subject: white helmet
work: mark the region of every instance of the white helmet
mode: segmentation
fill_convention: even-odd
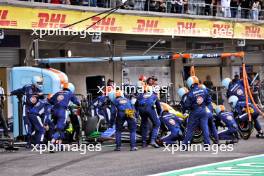
[[[190,91],[185,87],[181,87],[183,88],[179,88],[177,92],[180,98],[181,98]]]
[[[192,85],[195,84],[199,84],[199,79],[195,76],[190,76],[187,80],[187,85],[190,89]]]
[[[222,86],[224,86],[227,90],[229,86],[232,81],[230,78],[226,78],[222,80]]]
[[[73,83],[69,83],[69,85],[68,89],[73,93],[75,92],[75,87]]]
[[[215,111],[217,115],[224,111],[225,111],[225,107],[222,105],[218,105],[217,107],[216,105]]]
[[[71,91],[73,94],[75,91],[75,86],[71,83],[64,83],[63,85],[63,89],[67,89]]]
[[[132,97],[131,100],[131,104],[135,105],[137,100],[135,97]]]
[[[235,108],[236,105],[238,101],[239,100],[237,96],[233,95],[234,96],[230,96],[228,100],[228,103],[232,106],[230,107]]]
[[[117,91],[113,91],[109,92],[108,96],[110,100],[110,101],[114,102],[115,99],[119,97],[125,97],[123,93],[123,91],[119,90],[115,90]]]
[[[39,76],[33,76],[32,80],[32,84],[38,88],[41,89],[43,88],[43,78]]]
[[[207,88],[204,84],[200,84],[199,87],[202,89],[207,90]]]
[[[112,92],[109,92],[107,96],[108,96],[111,102],[114,102],[115,98],[116,98],[115,91],[110,91]]]

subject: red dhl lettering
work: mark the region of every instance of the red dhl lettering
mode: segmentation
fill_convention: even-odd
[[[9,11],[7,10],[0,10],[0,26],[17,26],[17,21],[14,21],[8,20],[8,15]]]
[[[196,23],[194,22],[177,22],[177,25],[175,31],[174,29],[174,34],[182,35],[185,34],[192,35],[200,33],[200,31],[196,29]]]
[[[254,26],[245,26],[245,33],[246,37],[255,38],[261,38],[262,37],[260,33],[260,29],[261,31],[260,27]]]
[[[92,20],[92,29],[96,31],[114,32],[119,32],[123,29],[120,27],[116,26],[116,22],[115,24],[116,19],[113,17],[105,18],[101,20],[101,18],[99,17],[93,17]]]
[[[163,33],[164,31],[163,29],[159,29],[158,26],[158,20],[152,20],[138,19],[137,22],[137,26],[138,24],[137,28],[133,28],[134,33],[135,32],[144,33]]]
[[[0,10],[0,18],[1,20],[5,20],[7,18],[8,10]]]
[[[38,22],[34,22],[32,23],[32,27],[39,28],[60,28],[68,25],[66,24],[65,23],[66,19],[66,15],[64,14],[55,14],[43,13],[39,13],[38,16],[39,20]]]
[[[194,22],[178,22],[177,25],[178,28],[191,29],[196,28],[196,23]]]

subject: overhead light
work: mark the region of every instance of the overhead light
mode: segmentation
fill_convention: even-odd
[[[111,45],[111,42],[109,40],[105,40],[104,43],[104,44],[109,45]]]
[[[31,57],[34,57],[35,56],[35,52],[33,48],[31,51]]]
[[[67,57],[72,57],[72,53],[71,50],[68,50],[67,53]]]
[[[160,40],[159,44],[160,43],[161,44],[165,44],[166,42],[166,40]]]

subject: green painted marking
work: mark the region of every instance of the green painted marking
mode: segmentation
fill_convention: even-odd
[[[238,159],[220,162],[211,164],[194,167],[178,170],[162,173],[156,174],[156,176],[264,176],[264,154],[261,155],[253,156]]]

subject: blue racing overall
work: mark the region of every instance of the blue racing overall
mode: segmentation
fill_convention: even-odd
[[[208,127],[208,122],[209,114],[210,110],[206,107],[211,104],[212,101],[210,96],[207,91],[207,90],[199,88],[198,84],[194,84],[191,88],[190,92],[188,93],[185,105],[188,110],[190,111],[190,115],[188,119],[187,126],[187,130],[186,135],[183,142],[185,144],[191,143],[194,131],[197,126],[200,126],[203,132],[204,144],[210,144],[209,132]]]
[[[28,84],[30,85],[25,85],[24,87],[14,90],[11,93],[11,95],[24,95],[23,100],[23,121],[25,128],[26,133],[28,137],[32,135],[31,134],[28,128],[29,128],[29,119],[27,114],[29,113],[28,109],[30,104],[31,104],[30,99],[32,96],[37,96],[43,92],[33,84]]]
[[[151,136],[151,144],[156,143],[156,141],[158,134],[160,126],[160,122],[159,115],[161,111],[161,108],[160,103],[156,94],[152,93],[145,93],[143,94],[139,94],[137,98],[136,107],[139,112],[140,115],[142,120],[141,122],[142,132],[142,144],[145,145],[147,141],[148,125],[148,119],[150,119],[151,120],[153,124],[153,128]]]
[[[50,100],[50,104],[54,105],[52,110],[54,118],[56,119],[56,131],[53,135],[53,139],[57,140],[58,139],[63,139],[64,137],[64,130],[66,123],[67,118],[68,116],[67,109],[70,102],[72,102],[78,106],[80,106],[80,103],[76,96],[70,91],[68,90],[62,90],[53,95]]]
[[[217,120],[218,120],[222,121],[225,125],[227,129],[227,130],[222,131],[217,135],[219,135],[219,139],[222,140],[235,140],[233,139],[237,138],[238,134],[237,135],[238,131],[238,127],[237,124],[235,120],[232,112],[221,112],[220,114],[216,116]]]
[[[116,123],[116,148],[118,148],[118,150],[121,146],[121,135],[123,127],[124,122],[127,121],[128,127],[130,134],[130,145],[132,150],[135,146],[136,148],[136,127],[137,127],[136,123],[135,114],[135,110],[130,100],[124,97],[119,97],[115,99],[113,103],[115,107],[117,112]]]
[[[162,124],[163,123],[166,126],[169,132],[169,134],[162,138],[161,137],[161,142],[168,144],[174,144],[177,139],[179,139],[179,138],[182,134],[180,127],[182,123],[183,120],[175,115],[171,113],[167,112],[165,114],[164,112],[160,119]]]

